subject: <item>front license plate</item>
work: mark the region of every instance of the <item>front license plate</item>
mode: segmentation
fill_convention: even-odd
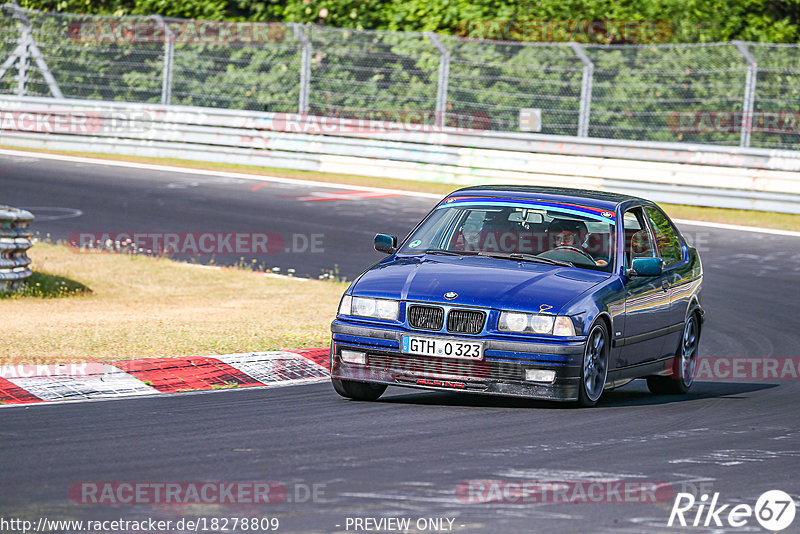
[[[403,336],[402,341],[402,352],[409,354],[442,357],[470,359],[471,360],[481,360],[483,357],[483,343],[449,339],[433,338],[410,336]]]

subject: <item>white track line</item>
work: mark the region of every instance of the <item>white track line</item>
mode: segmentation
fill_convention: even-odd
[[[159,171],[207,176],[236,178],[257,181],[261,181],[357,191],[371,191],[413,197],[433,199],[441,199],[444,195],[383,188],[371,187],[278,177],[274,176],[186,168],[164,165],[129,162],[63,155],[0,149],[0,155],[35,158],[89,164],[112,166],[144,170]],[[691,220],[673,219],[675,223],[729,230],[760,233],[793,237],[800,237],[800,232],[738,225]]]
[[[188,168],[164,165],[129,162],[52,154],[0,149],[0,155],[5,155],[19,157],[25,157],[90,164],[130,168],[144,170],[190,174],[207,176],[236,178],[249,180],[319,187],[357,191],[370,191],[422,198],[441,199],[444,195],[362,186],[315,181],[272,176]]]
[[[677,219],[672,219],[675,223],[695,226],[708,227],[720,229],[739,231],[760,233],[777,235],[795,237],[800,237],[800,232],[794,231],[746,226],[702,221]]]

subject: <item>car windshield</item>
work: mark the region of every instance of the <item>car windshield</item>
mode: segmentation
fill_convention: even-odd
[[[454,254],[488,256],[518,261],[528,261],[557,264],[610,272],[614,262],[615,213],[611,211],[570,203],[535,200],[464,197],[451,197],[437,207],[405,242],[399,253]]]

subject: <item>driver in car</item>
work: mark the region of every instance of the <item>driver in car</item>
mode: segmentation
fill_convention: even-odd
[[[609,265],[606,259],[596,259],[584,248],[584,242],[588,233],[586,226],[582,221],[565,219],[555,219],[549,223],[546,232],[552,250],[563,249],[570,249],[585,256],[592,258],[597,266],[603,267]]]

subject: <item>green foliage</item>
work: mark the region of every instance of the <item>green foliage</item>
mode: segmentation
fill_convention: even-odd
[[[709,42],[736,39],[765,42],[800,42],[800,0],[477,0],[406,0],[402,2],[385,0],[99,0],[18,0],[23,7],[48,11],[118,15],[159,14],[169,17],[212,20],[236,20],[302,22],[346,28],[406,31],[435,31],[447,34],[456,34],[466,21],[487,20],[539,21],[581,21],[604,20],[633,21],[663,21],[673,28],[671,42]]]
[[[284,40],[261,46],[251,46],[231,44],[207,44],[185,43],[175,44],[172,101],[175,104],[277,112],[296,112],[299,91],[300,53],[299,45],[288,32]]]
[[[314,52],[312,59],[312,80],[310,90],[310,112],[328,113],[344,110],[351,112],[379,110],[424,110],[431,111],[435,110],[436,90],[439,55],[426,37],[420,34],[386,33],[357,33],[347,30],[314,28],[309,32]]]

